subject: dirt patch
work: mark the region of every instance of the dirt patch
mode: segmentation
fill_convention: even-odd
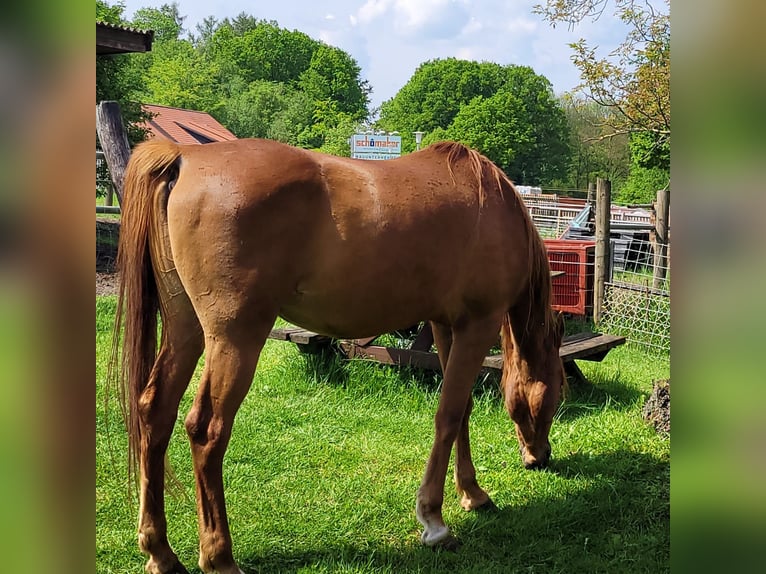
[[[96,218],[96,295],[107,295],[116,294],[120,277],[115,270],[119,232],[119,219]]]
[[[117,295],[119,284],[119,275],[116,273],[102,273],[96,272],[96,296],[109,295]]]
[[[670,379],[654,381],[652,393],[643,407],[643,415],[644,419],[652,424],[657,432],[662,434],[669,435],[670,431]]]

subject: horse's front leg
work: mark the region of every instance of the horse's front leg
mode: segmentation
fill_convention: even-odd
[[[470,395],[462,422],[455,444],[456,449],[455,464],[455,481],[458,492],[461,496],[461,506],[467,511],[479,509],[484,510],[493,510],[497,508],[487,493],[478,485],[475,467],[472,460],[469,433],[469,420],[473,407],[473,399]]]
[[[186,430],[190,440],[195,474],[199,535],[199,566],[204,573],[231,574],[242,574],[233,558],[232,543],[225,504],[222,471],[224,457],[230,438],[235,415],[251,384],[259,355],[268,333],[268,327],[256,329],[263,335],[255,337],[249,335],[235,340],[229,333],[243,334],[244,330],[232,328],[223,333],[206,334],[206,362],[199,388],[192,407],[185,421]]]
[[[493,317],[466,321],[461,327],[453,329],[452,342],[447,359],[441,396],[435,417],[435,431],[434,442],[423,479],[417,495],[416,514],[424,529],[420,541],[429,546],[439,545],[449,548],[456,546],[458,541],[452,535],[443,520],[442,513],[445,480],[451,449],[457,438],[464,420],[473,385],[487,351],[496,339],[500,324],[500,317]]]

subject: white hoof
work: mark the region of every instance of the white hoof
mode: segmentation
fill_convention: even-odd
[[[431,547],[439,544],[450,536],[450,529],[446,526],[442,525],[436,527],[426,528],[421,535],[421,542],[425,545]]]

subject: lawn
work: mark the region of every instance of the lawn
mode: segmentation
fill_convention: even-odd
[[[494,513],[465,513],[459,506],[449,474],[443,516],[464,545],[456,552],[436,551],[420,546],[414,508],[415,496],[432,442],[432,418],[438,398],[440,376],[358,362],[345,363],[308,360],[290,343],[268,341],[250,392],[238,415],[224,467],[227,501],[236,559],[245,572],[357,573],[392,572],[656,573],[669,571],[669,506],[670,440],[657,435],[641,418],[641,409],[654,379],[669,377],[669,359],[626,346],[614,349],[602,363],[579,363],[592,384],[573,383],[550,432],[554,456],[549,471],[524,471],[509,419],[492,379],[476,386],[471,430],[473,453],[479,480],[500,508]],[[142,573],[145,558],[138,549],[135,536],[137,503],[128,497],[124,431],[115,397],[105,406],[105,380],[115,297],[96,297],[97,422],[96,561],[98,573]],[[168,455],[182,485],[179,495],[168,497],[169,539],[189,571],[196,572],[197,540],[193,480],[188,446],[182,422],[193,395],[187,391]],[[199,371],[189,389],[196,387]]]

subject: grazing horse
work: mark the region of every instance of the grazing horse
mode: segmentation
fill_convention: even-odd
[[[335,157],[264,140],[255,139],[191,146],[155,140],[137,146],[126,169],[119,255],[121,278],[115,333],[125,330],[121,354],[114,338],[133,468],[137,468],[140,500],[138,542],[148,559],[145,570],[154,574],[186,572],[168,543],[164,502],[164,459],[181,398],[203,351],[207,357],[197,393],[185,422],[193,458],[199,533],[199,566],[204,572],[241,573],[234,560],[224,498],[222,466],[236,413],[251,384],[259,355],[277,316],[311,331],[339,338],[363,338],[430,321],[444,378],[435,420],[434,442],[416,498],[416,516],[424,528],[421,539],[425,545],[452,547],[456,542],[442,518],[445,479],[452,446],[456,445],[455,480],[465,510],[495,507],[487,493],[478,485],[470,451],[468,423],[472,407],[472,388],[486,354],[501,334],[504,369],[502,382],[507,408],[515,424],[524,465],[530,468],[545,466],[550,455],[548,435],[565,375],[558,352],[562,336],[551,308],[551,278],[545,248],[520,197],[507,177],[484,156],[458,143],[442,142],[395,160],[377,162]],[[158,349],[158,313],[162,327]]]

